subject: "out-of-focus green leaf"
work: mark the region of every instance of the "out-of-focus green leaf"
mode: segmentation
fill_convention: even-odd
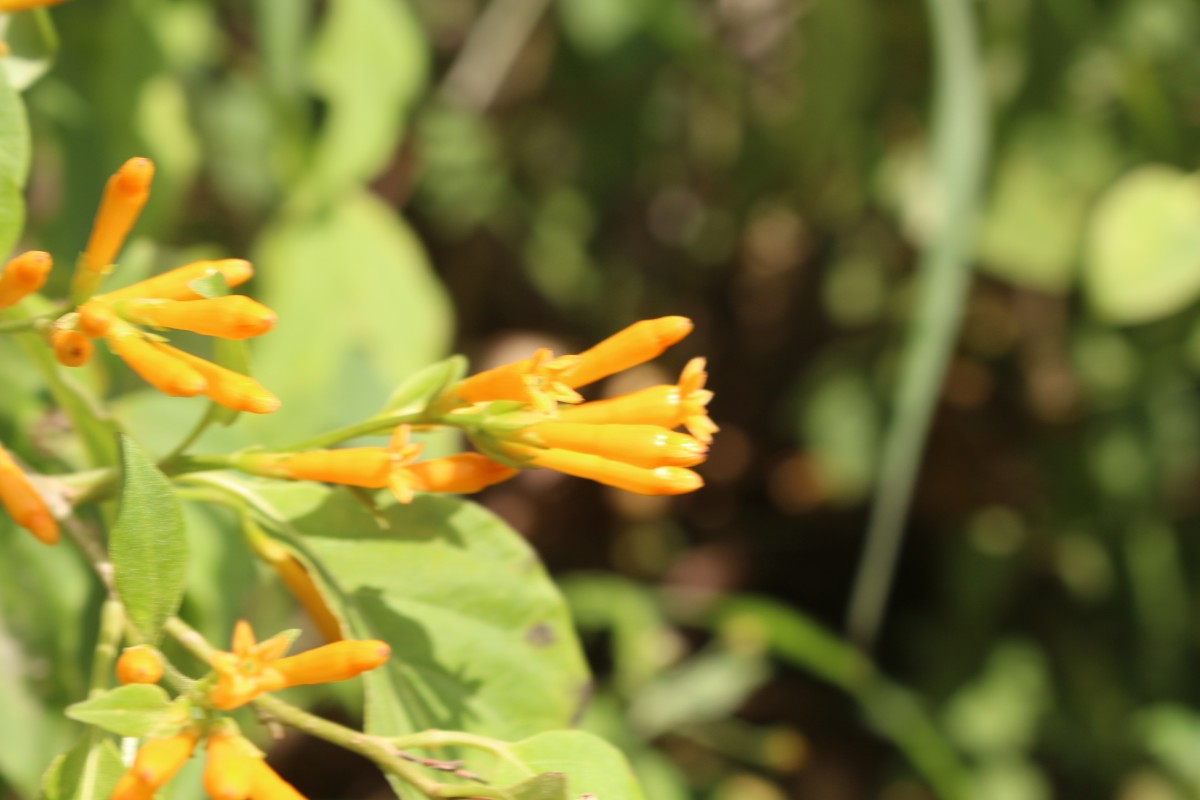
[[[757,656],[738,652],[713,651],[696,655],[674,669],[665,672],[641,689],[633,699],[629,712],[633,726],[648,739],[684,725],[724,718],[734,713],[745,701],[751,692],[758,688],[769,677],[770,671],[765,661]]]
[[[1049,688],[1045,665],[1039,650],[1025,643],[1008,642],[995,649],[980,676],[957,693],[951,700],[947,710],[947,728],[964,747],[978,754],[1004,755],[1026,752],[1034,741],[1039,720],[1049,707]]]
[[[1200,716],[1192,709],[1177,705],[1161,704],[1148,707],[1139,713],[1133,729],[1146,751],[1168,770],[1174,777],[1182,782],[1194,793],[1200,793],[1200,762],[1194,757],[1200,746]]]
[[[44,9],[35,9],[27,13],[18,13],[0,17],[0,37],[7,45],[9,52],[4,59],[4,69],[12,86],[21,91],[25,90],[40,78],[52,65],[59,48],[58,36],[48,12]]]
[[[122,481],[119,513],[109,541],[115,588],[131,619],[141,635],[151,642],[157,641],[166,620],[178,610],[182,598],[186,576],[187,544],[181,509],[169,482],[140,447],[128,437],[122,437]]]
[[[111,739],[89,733],[82,736],[70,750],[56,757],[42,778],[40,800],[107,800],[125,769],[119,752]]]
[[[451,386],[459,381],[466,373],[468,366],[466,359],[460,355],[456,355],[422,369],[403,381],[393,392],[384,407],[383,412],[399,415],[417,413],[423,410]]]
[[[0,254],[9,252],[20,235],[24,225],[25,208],[22,192],[29,169],[30,149],[29,127],[23,102],[3,68],[0,66]]]
[[[284,225],[268,234],[256,261],[267,286],[258,298],[278,313],[279,321],[272,333],[255,342],[256,377],[283,400],[282,409],[266,418],[244,419],[248,430],[277,432],[279,439],[296,439],[296,431],[316,431],[356,422],[373,415],[398,382],[445,355],[450,337],[451,313],[444,291],[434,276],[419,241],[398,214],[364,191],[350,195],[319,218]]]
[[[594,55],[603,55],[621,46],[644,26],[657,3],[652,0],[559,0],[557,6],[564,30],[570,39],[579,49]]]
[[[419,495],[411,505],[388,505],[373,515],[349,493],[317,485],[232,481],[222,483],[246,498],[263,518],[284,533],[309,567],[334,611],[357,637],[385,639],[394,649],[388,665],[367,674],[367,731],[391,736],[429,728],[461,729],[509,740],[571,723],[587,693],[589,677],[562,598],[523,539],[475,503],[439,495]]]
[[[806,392],[800,430],[803,443],[811,454],[822,487],[831,499],[841,503],[853,503],[861,499],[871,487],[876,467],[880,432],[879,412],[870,386],[865,378],[843,368],[836,368],[822,376],[817,384]]]
[[[348,188],[375,175],[387,164],[410,110],[426,81],[428,52],[425,37],[407,2],[378,2],[374,0],[340,0],[329,7],[314,40],[309,67],[309,80],[314,91],[327,105],[327,115],[313,157],[308,187],[323,203],[331,203]]]
[[[534,794],[529,797],[576,798],[583,794],[591,794],[600,800],[641,800],[643,795],[624,756],[614,747],[596,736],[580,731],[549,731],[515,743],[505,748],[510,757],[497,762],[494,768],[489,771],[489,779],[500,784],[517,781],[523,778],[522,774],[561,773],[566,776],[566,794]],[[512,762],[520,762],[520,768]]]
[[[1098,191],[1111,179],[1118,164],[1111,140],[1100,126],[1066,118],[1029,121],[1015,133],[1002,153],[981,232],[979,253],[986,270],[1021,287],[1056,292],[1065,291],[1072,283],[1088,207]]]
[[[1091,305],[1100,316],[1115,323],[1130,324],[1154,321],[1183,309],[1200,296],[1200,224],[1200,179],[1169,166],[1147,165],[1130,172],[1105,192],[1089,222],[1085,267],[1085,284]]]
[[[173,712],[169,695],[158,685],[132,684],[113,689],[70,706],[65,711],[67,716],[78,721],[98,727],[121,736],[140,738],[152,736],[168,725]]]

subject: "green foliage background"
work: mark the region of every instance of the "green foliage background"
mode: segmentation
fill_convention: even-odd
[[[698,330],[643,378],[667,378],[692,355],[708,355],[719,434],[700,494],[673,501],[633,498],[539,472],[489,491],[481,501],[526,534],[561,582],[599,681],[582,723],[624,749],[654,800],[1115,797],[1132,800],[1200,797],[1197,502],[1200,245],[1199,119],[1200,12],[1190,0],[1021,0],[973,3],[984,69],[972,89],[990,114],[982,216],[969,261],[975,270],[935,414],[882,637],[870,662],[832,632],[842,629],[918,295],[918,261],[944,235],[931,141],[933,88],[955,64],[935,60],[929,14],[936,4],[858,0],[411,0],[204,2],[197,0],[74,0],[52,11],[58,42],[54,67],[25,93],[34,140],[24,240],[70,265],[85,238],[105,177],[129,155],[149,155],[159,166],[151,202],[122,261],[116,284],[201,256],[249,256],[257,266],[253,294],[281,314],[277,330],[251,347],[257,377],[285,400],[280,413],[210,432],[202,444],[212,449],[291,440],[371,414],[407,374],[458,349],[480,366],[549,341],[569,352],[641,317],[691,315]],[[69,546],[47,551],[0,521],[0,796],[31,796],[50,757],[70,745],[77,726],[50,712],[83,697],[98,592]],[[183,612],[217,642],[238,612],[289,623],[290,603],[239,544],[232,518],[185,503],[192,568]],[[0,438],[45,472],[87,467],[108,437],[56,459],[69,435],[11,338],[0,337]],[[201,402],[162,397],[117,368],[106,386],[119,424],[159,457],[205,412]],[[376,780],[356,763],[312,772],[312,744],[287,741],[282,762],[313,796],[367,796]],[[25,14],[10,21],[8,75],[32,78],[56,40]],[[0,205],[22,190],[0,182]],[[314,549],[354,546],[318,537]]]

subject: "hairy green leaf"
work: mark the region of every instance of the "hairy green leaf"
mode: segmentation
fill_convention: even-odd
[[[168,723],[174,712],[171,708],[171,700],[166,691],[157,685],[132,684],[116,688],[70,706],[64,711],[68,717],[122,736],[142,738],[161,731]]]
[[[55,758],[43,776],[41,787],[41,800],[107,800],[125,769],[118,750],[111,739],[89,732],[80,738],[71,749]]]
[[[177,611],[181,601],[186,577],[187,546],[182,511],[169,482],[143,450],[130,437],[122,437],[121,456],[123,471],[119,513],[109,541],[116,590],[134,624],[148,641],[158,641],[164,622]]]

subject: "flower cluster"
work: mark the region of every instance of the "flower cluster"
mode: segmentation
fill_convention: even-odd
[[[115,291],[94,296],[146,202],[154,170],[152,162],[142,157],[128,160],[108,181],[86,248],[79,261],[73,282],[72,297],[79,302],[78,314],[59,321],[51,338],[57,359],[68,367],[86,363],[92,349],[87,339],[102,338],[110,349],[151,385],[171,396],[205,395],[217,403],[236,410],[267,414],[279,408],[279,400],[252,378],[169,346],[160,336],[148,333],[140,327],[181,330],[228,339],[242,339],[267,333],[277,320],[273,311],[243,295],[212,296],[212,280],[217,279],[216,289],[232,288],[248,280],[254,271],[245,260],[231,259],[196,262]]]
[[[222,719],[201,724],[182,720],[179,728],[143,743],[128,770],[121,777],[111,796],[112,800],[149,800],[183,767],[201,741],[205,742],[207,757],[204,774],[205,791],[216,800],[271,800],[303,797],[266,764],[262,753],[238,733],[231,720]],[[199,685],[207,687],[206,704],[216,710],[227,711],[239,708],[264,693],[288,687],[345,680],[382,665],[390,656],[390,646],[378,640],[349,640],[323,646],[289,657],[282,657],[293,638],[285,633],[257,643],[249,624],[240,620],[235,627],[231,652],[215,652],[210,659],[214,675]],[[161,661],[152,647],[129,647],[117,662],[117,674],[122,683],[155,682],[161,675]]]
[[[682,494],[702,487],[703,479],[690,468],[704,461],[716,427],[705,410],[713,394],[705,389],[704,359],[690,360],[678,384],[657,386],[605,400],[584,402],[575,390],[655,358],[690,332],[693,324],[685,317],[672,316],[637,322],[578,355],[551,359],[548,355],[504,365],[468,378],[452,389],[454,398],[472,405],[510,400],[523,401],[526,405],[510,424],[502,413],[477,436],[480,446],[527,466],[548,468],[636,493],[654,495]],[[684,426],[689,434],[675,431]]]
[[[443,411],[437,423],[462,427],[481,451],[419,462],[420,445],[411,444],[409,425],[397,426],[387,447],[361,447],[293,452],[245,452],[230,459],[233,466],[250,474],[294,480],[311,480],[368,488],[388,488],[400,502],[410,502],[416,492],[470,493],[514,476],[520,468],[548,468],[641,494],[662,495],[687,493],[704,485],[701,477],[690,468],[704,461],[716,427],[705,410],[713,394],[705,389],[704,359],[690,361],[677,384],[652,387],[618,397],[585,403],[577,389],[655,358],[693,330],[690,319],[672,316],[637,322],[580,354],[557,357],[543,348],[529,358],[487,370],[458,382],[430,405]],[[685,426],[687,434],[673,430]]]

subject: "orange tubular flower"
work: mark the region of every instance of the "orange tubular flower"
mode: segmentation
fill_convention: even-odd
[[[671,428],[683,426],[697,439],[706,444],[711,443],[714,433],[719,429],[708,416],[706,408],[714,393],[703,388],[707,377],[704,358],[693,358],[685,367],[677,385],[656,386],[613,398],[585,403],[577,406],[559,409],[559,417],[566,422],[601,424],[648,424]]]
[[[120,779],[111,796],[112,800],[150,800],[159,788],[169,781],[190,758],[198,739],[197,733],[192,728],[172,736],[148,741],[139,749],[132,765]]]
[[[602,341],[580,354],[574,364],[564,375],[564,381],[571,387],[583,386],[651,360],[688,335],[694,327],[690,319],[680,316],[669,316],[637,322]]]
[[[0,310],[12,306],[30,294],[42,288],[52,268],[52,259],[48,253],[41,251],[30,251],[17,256],[9,261],[0,275]]]
[[[278,660],[273,667],[282,677],[284,687],[290,687],[335,682],[349,679],[383,665],[390,658],[391,648],[386,642],[375,640],[343,640],[315,648],[302,653]]]
[[[0,445],[0,502],[17,524],[27,529],[43,542],[49,545],[57,543],[59,536],[59,529],[44,500],[5,448]]]
[[[274,665],[291,644],[286,635],[278,635],[260,643],[256,642],[253,632],[248,623],[243,620],[236,624],[233,636],[232,652],[217,652],[212,655],[210,663],[217,675],[217,684],[208,696],[212,705],[220,710],[231,710],[246,704],[262,693],[283,688],[284,684],[282,676],[274,669]]]
[[[215,800],[244,800],[251,796],[254,772],[254,762],[260,761],[261,757],[253,746],[240,735],[223,733],[209,735],[207,742],[207,758],[203,775],[203,784],[208,795]]]
[[[51,336],[51,345],[56,359],[60,364],[70,367],[77,367],[86,364],[92,357],[94,350],[93,343],[84,335],[76,330],[60,329],[55,330]]]
[[[277,397],[251,378],[162,343],[155,342],[151,345],[161,352],[189,367],[202,376],[206,382],[205,394],[216,403],[235,410],[261,414],[273,413],[281,404]]]
[[[105,335],[109,348],[122,359],[140,376],[157,389],[171,396],[194,396],[203,393],[209,386],[204,376],[186,362],[148,340],[139,330],[121,320],[114,320]]]
[[[706,444],[690,436],[655,425],[617,424],[598,425],[583,423],[549,421],[531,425],[524,430],[546,447],[587,453],[651,469],[664,466],[688,467],[697,465],[706,459],[708,448]]]
[[[251,790],[250,797],[254,800],[305,800],[304,796],[288,783],[266,764],[265,759],[255,759],[251,766]]]
[[[132,158],[127,161],[107,182],[88,242],[74,277],[72,291],[74,296],[82,298],[92,293],[109,270],[133,225],[140,214],[148,198],[150,186],[154,173],[154,164],[147,158]]]
[[[617,488],[643,495],[674,495],[692,492],[703,486],[703,479],[696,473],[689,469],[673,466],[664,466],[648,468],[591,454],[555,448],[545,449],[526,447],[509,447],[510,451],[519,456],[527,457],[535,466],[548,468],[571,475],[592,480]]]
[[[543,348],[537,351],[533,357],[497,367],[464,379],[454,389],[453,394],[461,400],[471,403],[499,400],[512,400],[526,402],[542,413],[552,413],[556,402],[579,403],[583,398],[563,381],[563,376],[573,368],[576,358],[572,356],[553,358],[549,349]]]
[[[305,566],[289,553],[284,552],[278,557],[268,560],[292,595],[299,601],[327,643],[342,640],[341,625],[330,609]]]
[[[156,298],[133,299],[120,303],[119,313],[125,319],[136,324],[190,331],[195,333],[229,339],[244,339],[267,333],[274,325],[278,317],[270,309],[244,295],[232,295],[215,298],[187,301],[167,300]]]
[[[240,620],[235,628],[232,652],[218,652],[211,657],[211,664],[217,675],[217,684],[208,696],[212,705],[221,710],[231,710],[244,705],[263,693],[289,687],[345,680],[382,665],[390,655],[390,648],[385,642],[374,640],[345,640],[322,646],[291,657],[280,658],[289,645],[288,639],[281,635],[257,644],[248,623]]]
[[[143,645],[126,648],[118,659],[115,668],[116,679],[123,685],[134,684],[150,684],[157,683],[163,675],[163,666],[160,656],[151,648]]]
[[[409,468],[413,489],[426,492],[465,494],[477,492],[486,487],[513,477],[519,471],[477,453],[462,453],[457,455],[411,464]]]
[[[139,298],[152,298],[185,301],[201,300],[205,298],[189,286],[193,281],[219,273],[223,276],[228,287],[232,288],[246,282],[253,274],[253,268],[249,261],[241,259],[220,259],[194,262],[120,289],[97,296],[98,300],[111,304],[121,301]]]

